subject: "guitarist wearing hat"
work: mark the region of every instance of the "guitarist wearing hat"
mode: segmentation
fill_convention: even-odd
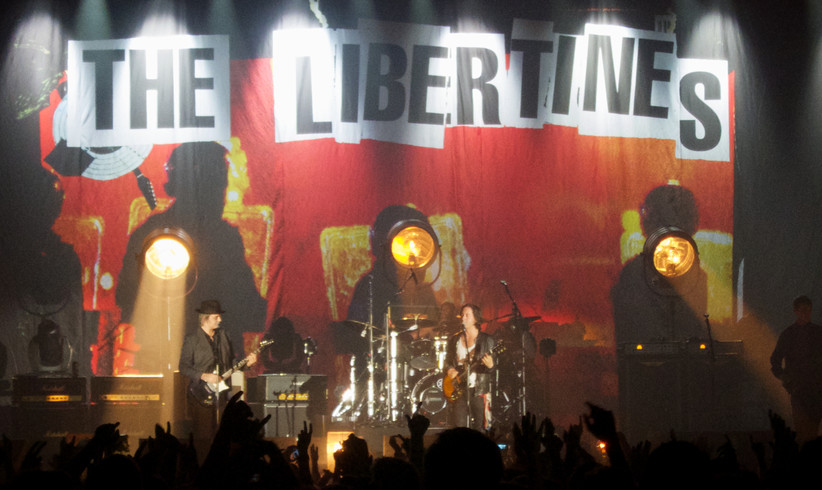
[[[463,330],[450,338],[447,345],[446,356],[443,370],[445,374],[444,387],[449,404],[449,423],[455,426],[470,427],[481,431],[490,429],[491,381],[491,374],[495,366],[494,340],[492,336],[480,330],[482,320],[480,307],[473,304],[466,304],[461,309],[461,318]]]
[[[197,310],[199,322],[199,328],[184,339],[179,362],[179,371],[191,381],[188,392],[187,400],[188,412],[193,421],[195,430],[195,438],[207,438],[208,445],[216,432],[220,408],[226,404],[228,391],[221,374],[232,366],[234,359],[234,352],[227,334],[220,326],[224,311],[217,300],[205,300]],[[257,353],[251,353],[247,358],[247,367],[257,362]],[[225,381],[230,383],[230,378]]]

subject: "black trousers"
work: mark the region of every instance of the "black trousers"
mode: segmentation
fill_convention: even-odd
[[[219,394],[215,401],[214,406],[204,406],[188,393],[186,396],[187,414],[192,422],[192,430],[198,459],[201,463],[207,455],[219,425],[219,420],[227,403],[230,390],[226,390]]]
[[[482,393],[476,393],[475,388],[469,388],[466,394],[462,397],[449,405],[449,425],[456,427],[468,427],[480,431],[484,431],[486,423],[485,418],[485,400]]]

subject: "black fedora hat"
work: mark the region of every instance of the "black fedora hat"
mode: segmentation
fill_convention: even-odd
[[[222,309],[220,303],[216,300],[206,300],[201,303],[200,307],[195,310],[197,313],[202,314],[208,315],[215,314],[222,314],[226,312]]]

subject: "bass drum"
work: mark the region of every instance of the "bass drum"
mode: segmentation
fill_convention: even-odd
[[[419,412],[429,418],[432,425],[445,425],[447,414],[447,402],[442,389],[443,375],[440,373],[430,373],[419,380],[415,385],[411,393],[413,407],[420,403]]]

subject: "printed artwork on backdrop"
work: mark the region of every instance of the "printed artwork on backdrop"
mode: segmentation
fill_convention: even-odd
[[[678,226],[692,234],[701,254],[698,287],[680,298],[691,320],[708,313],[715,322],[730,320],[733,211],[733,76],[724,60],[678,58],[676,35],[612,25],[586,25],[582,33],[558,33],[551,22],[514,19],[509,44],[503,33],[454,32],[450,27],[362,20],[352,29],[279,29],[268,32],[271,58],[232,59],[229,36],[193,35],[67,42],[65,73],[48,93],[31,137],[40,152],[35,164],[57,178],[64,197],[52,230],[76,252],[83,311],[96,313],[94,332],[85,336],[97,375],[162,371],[164,359],[154,359],[158,341],[138,320],[140,305],[165,318],[166,333],[190,328],[192,308],[209,295],[241,294],[223,320],[237,344],[267,329],[266,320],[288,315],[300,332],[320,340],[316,371],[332,371],[335,353],[330,325],[346,319],[364,278],[384,274],[385,243],[374,242],[375,227],[383,210],[400,208],[434,228],[441,252],[435,267],[416,277],[402,271],[380,281],[381,297],[395,297],[422,285],[430,304],[478,302],[489,319],[511,312],[501,279],[512,285],[523,313],[538,318],[538,338],[573,330],[574,344],[600,347],[613,354],[619,323],[636,333],[658,318],[668,302],[627,294],[646,280],[637,258],[655,225]],[[174,319],[156,299],[140,301],[134,253],[147,228],[170,224],[221,230],[219,238],[198,232],[202,291],[174,298]],[[225,181],[198,184],[194,176],[210,165]],[[236,267],[224,271],[218,264],[225,242]],[[648,301],[652,312],[637,320],[635,301]],[[674,336],[700,334],[699,326],[691,322]],[[208,146],[210,159],[195,158]]]

